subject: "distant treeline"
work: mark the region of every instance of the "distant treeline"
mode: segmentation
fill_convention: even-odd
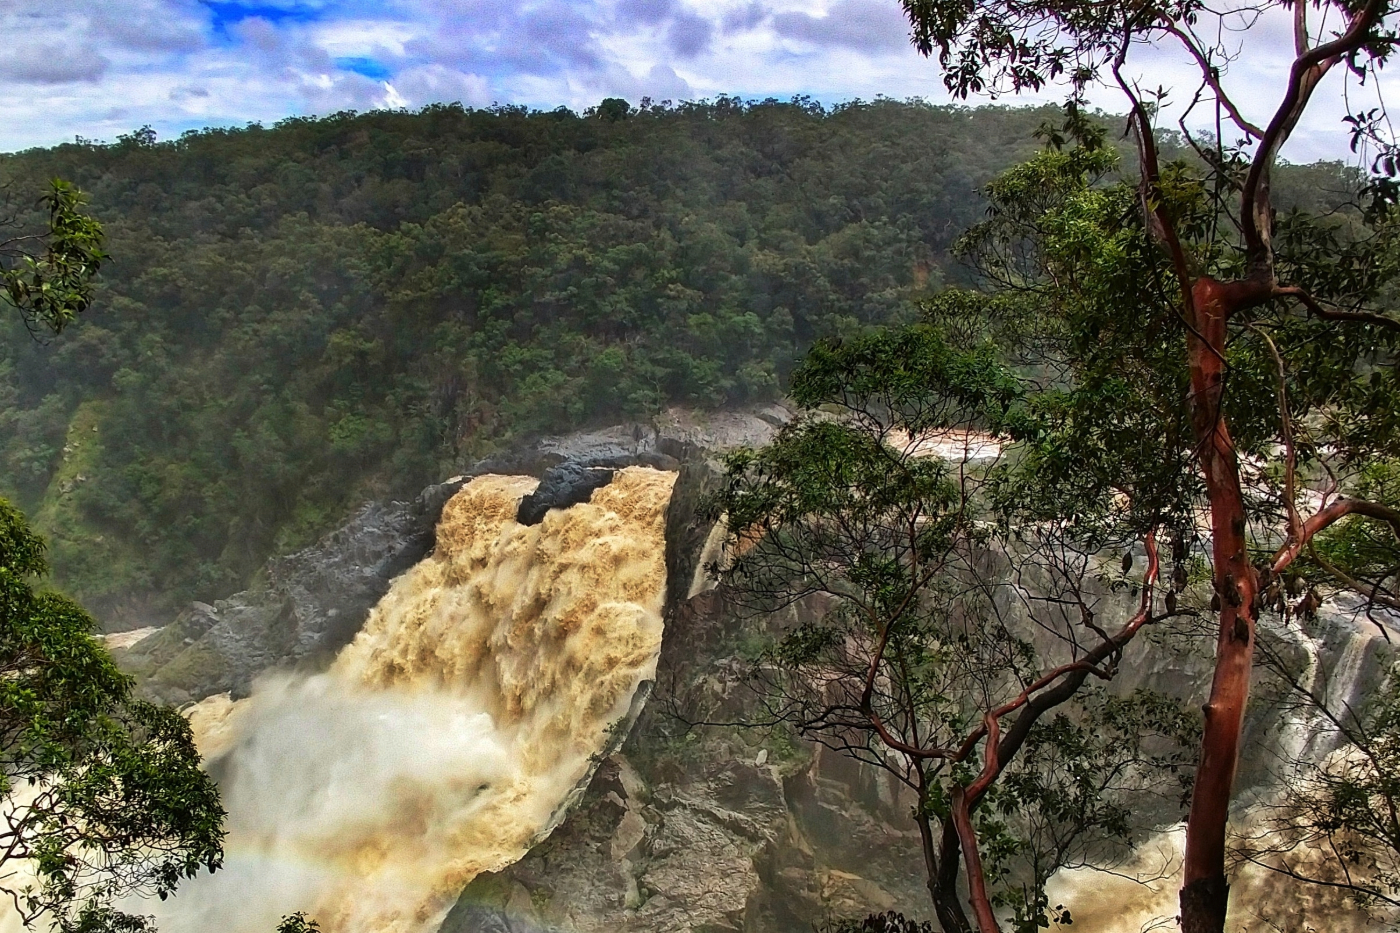
[[[964,274],[947,256],[952,240],[983,213],[977,187],[1031,151],[1047,110],[943,107],[883,100],[826,109],[809,101],[747,103],[724,100],[632,110],[607,105],[585,114],[442,106],[190,133],[166,143],[141,130],[108,146],[82,142],[0,158],[0,179],[23,214],[49,177],[68,178],[91,195],[91,209],[108,227],[110,254],[96,309],[59,339],[41,346],[10,320],[0,345],[0,483],[50,538],[58,583],[108,617],[166,610],[191,598],[212,599],[242,587],[268,556],[306,544],[369,496],[404,495],[519,436],[626,418],[646,419],[666,404],[717,406],[773,397],[812,341],[910,317],[918,295]],[[1316,170],[1341,186],[1336,167]]]

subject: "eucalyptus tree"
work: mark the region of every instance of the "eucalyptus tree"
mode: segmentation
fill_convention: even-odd
[[[1187,831],[1180,921],[1187,933],[1220,932],[1227,912],[1226,833],[1253,666],[1258,613],[1278,596],[1277,582],[1323,533],[1344,520],[1376,521],[1400,534],[1396,502],[1359,496],[1347,480],[1365,463],[1399,456],[1396,418],[1400,391],[1394,368],[1400,322],[1382,303],[1396,270],[1397,148],[1383,104],[1360,107],[1357,86],[1375,87],[1397,41],[1395,5],[1387,0],[1259,0],[1255,2],[1044,0],[903,0],[917,48],[938,60],[952,93],[1014,93],[1063,83],[1075,106],[1098,84],[1121,92],[1138,162],[1135,183],[1095,189],[1090,180],[1107,169],[1102,143],[1078,116],[1053,142],[1078,141],[1071,153],[1048,154],[993,187],[994,217],[968,244],[995,288],[1036,295],[1053,327],[1063,380],[1042,393],[1052,429],[1033,441],[1046,465],[1037,478],[1049,513],[1071,514],[1086,502],[1114,494],[1132,465],[1122,459],[1147,445],[1159,461],[1135,508],[1174,512],[1184,525],[1199,507],[1206,513],[1216,621],[1216,656]],[[1349,208],[1315,215],[1275,208],[1274,182],[1281,154],[1333,72],[1353,90],[1341,130],[1369,161]],[[1178,49],[1195,70],[1176,125],[1189,157],[1168,160],[1160,143],[1166,91],[1142,89],[1130,76],[1140,54],[1166,44]],[[1290,33],[1289,64],[1273,88],[1233,80],[1231,64],[1279,23]],[[1207,107],[1214,132],[1195,132],[1189,114]],[[1250,117],[1261,99],[1271,101],[1258,120]]]
[[[1173,601],[1178,563],[1158,550],[1158,533],[1108,521],[1031,525],[1007,520],[1006,467],[982,430],[1021,433],[1036,417],[1023,409],[1023,384],[990,344],[955,350],[941,328],[923,325],[817,346],[796,374],[792,393],[807,413],[764,448],[735,453],[713,506],[726,516],[734,558],[722,576],[728,598],[776,627],[750,671],[762,711],[747,722],[780,723],[823,746],[883,770],[911,791],[933,909],[945,931],[972,930],[965,902],[982,928],[999,912],[1012,916],[1017,930],[1033,931],[1067,915],[1044,894],[1051,873],[1132,838],[1148,791],[1178,800],[1181,788],[1170,776],[1184,761],[1195,721],[1170,702],[1146,693],[1110,697],[1091,695],[1087,682],[1113,679],[1129,646],[1144,629],[1180,615]],[[1124,568],[1119,556],[1138,542],[1145,560]]]
[[[27,222],[29,212],[15,210],[0,220],[0,229],[8,229],[12,234],[0,240],[0,297],[18,311],[31,333],[47,331],[58,334],[92,304],[94,279],[107,256],[103,250],[104,232],[100,223],[83,211],[84,197],[80,191],[68,182],[55,178],[38,204],[47,215],[41,228]]]

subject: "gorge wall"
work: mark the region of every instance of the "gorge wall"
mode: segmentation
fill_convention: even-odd
[[[154,696],[189,703],[233,813],[229,868],[176,899],[168,929],[242,929],[217,920],[234,897],[249,930],[270,930],[279,910],[308,909],[331,931],[526,933],[545,930],[736,933],[805,932],[825,919],[893,909],[924,917],[926,896],[906,798],[882,774],[782,735],[728,728],[689,729],[684,720],[738,718],[746,701],[740,658],[752,631],[701,572],[712,527],[696,518],[698,503],[720,476],[713,452],[768,440],[787,413],[767,409],[545,440],[404,503],[371,506],[316,547],[273,564],[260,587],[209,607],[200,605],[121,654]],[[1174,908],[1175,831],[1166,826],[1138,847],[1142,863],[1111,866],[1157,879],[1147,888],[1096,872],[1064,874],[1054,891],[1073,903],[1078,931],[1142,930],[1169,921]],[[1309,659],[1316,686],[1339,698],[1360,698],[1390,662],[1376,626],[1334,602],[1311,630],[1278,633]],[[1263,689],[1251,717],[1242,807],[1264,802],[1280,749],[1325,756],[1336,744],[1325,727]],[[1240,930],[1336,928],[1337,904],[1261,872],[1239,878]],[[1206,680],[1207,655],[1141,656],[1121,687],[1150,686],[1194,698]],[[610,556],[597,508],[625,526],[628,546]],[[546,617],[574,633],[561,641],[540,637]],[[534,525],[520,524],[520,501],[531,492]],[[629,596],[618,602],[597,595],[616,585]],[[249,889],[272,893],[249,905]]]

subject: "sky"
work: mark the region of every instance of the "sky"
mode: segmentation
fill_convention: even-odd
[[[606,97],[681,101],[729,94],[749,98],[808,96],[827,103],[881,96],[948,101],[935,65],[914,52],[898,0],[52,0],[0,0],[0,30],[11,39],[0,52],[0,97],[7,117],[0,125],[0,151],[12,151],[82,138],[107,141],[149,124],[163,140],[203,126],[234,126],[351,109],[416,108],[436,101],[586,109]],[[1239,54],[1228,76],[1241,107],[1264,120],[1288,66],[1292,41],[1286,20],[1264,20],[1226,40]],[[1340,126],[1342,81],[1334,75],[1285,156],[1296,162],[1349,156]],[[1191,75],[1180,51],[1147,48],[1133,56],[1134,77],[1146,87],[1186,87]],[[1104,89],[1093,100],[1110,111],[1122,111],[1121,96]]]

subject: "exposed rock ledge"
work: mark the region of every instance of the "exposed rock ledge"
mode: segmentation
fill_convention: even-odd
[[[529,510],[536,521],[550,508],[587,498],[593,487],[588,484],[631,464],[678,470],[681,461],[714,449],[766,442],[789,415],[780,406],[766,406],[753,411],[699,414],[675,408],[648,425],[630,424],[538,440],[502,456],[481,461],[447,483],[431,487],[411,502],[368,503],[345,525],[305,550],[268,562],[261,584],[211,604],[196,602],[172,622],[133,644],[120,642],[119,661],[141,679],[144,691],[156,699],[180,705],[225,692],[245,697],[257,675],[278,668],[318,668],[351,640],[393,579],[426,556],[434,542],[434,530],[444,504],[468,478],[488,473],[516,473],[552,478]]]
[[[697,504],[719,476],[712,455],[737,445],[766,443],[790,415],[775,407],[701,417],[672,411],[652,425],[628,425],[548,439],[471,467],[467,476],[490,472],[573,475],[545,505],[564,504],[592,479],[633,462],[681,471],[667,516],[667,627],[655,691],[622,750],[609,755],[558,828],[520,863],[471,885],[443,924],[442,933],[531,933],[545,930],[738,933],[806,932],[827,916],[858,916],[892,907],[919,916],[926,904],[916,840],[906,829],[910,803],[882,774],[813,748],[729,729],[687,734],[666,713],[674,708],[719,719],[738,708],[740,626],[717,591],[701,592],[692,585],[710,529],[696,519]],[[224,692],[243,695],[259,672],[282,666],[318,667],[351,639],[393,578],[428,553],[442,505],[465,479],[459,478],[406,503],[371,504],[312,548],[270,563],[265,584],[209,606],[198,603],[170,625],[119,654],[153,695],[179,704]],[[1339,605],[1327,614],[1336,622],[1312,641],[1320,676],[1359,692],[1375,681],[1389,654],[1367,640],[1361,648]],[[1263,777],[1264,756],[1282,734],[1300,729],[1261,693],[1250,717],[1249,746],[1240,776],[1247,792]],[[1208,660],[1177,655],[1132,670],[1134,683],[1191,695],[1205,680]]]

